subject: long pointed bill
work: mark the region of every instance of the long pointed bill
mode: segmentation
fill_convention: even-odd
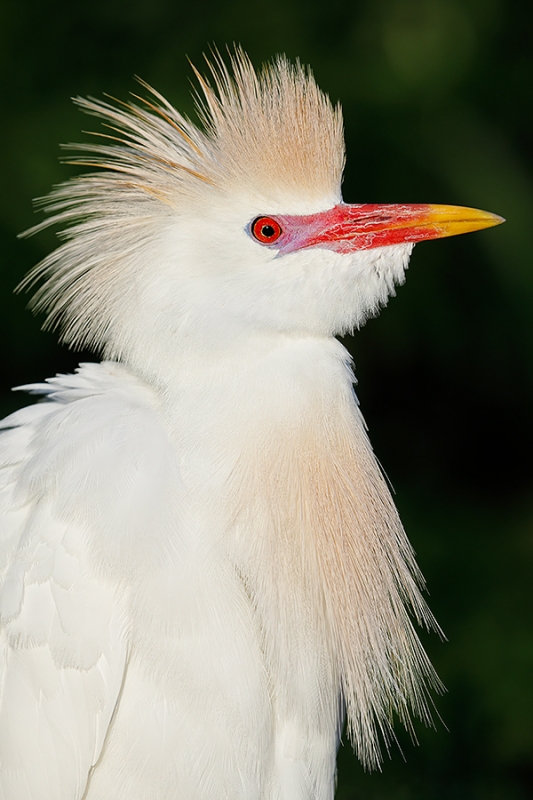
[[[341,204],[326,211],[304,216],[277,216],[283,232],[277,245],[284,253],[304,248],[321,247],[344,253],[403,243],[412,243],[474,231],[500,224],[505,220],[497,215],[475,209],[456,206],[416,204],[390,204],[386,205],[370,204],[357,205]]]

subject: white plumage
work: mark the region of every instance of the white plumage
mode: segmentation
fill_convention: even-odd
[[[344,712],[356,751],[367,767],[379,762],[379,734],[388,740],[394,710],[408,727],[410,710],[427,721],[426,687],[439,684],[416,636],[409,614],[430,627],[435,624],[420,594],[421,577],[369,443],[353,391],[349,355],[333,336],[362,324],[401,282],[414,241],[497,224],[499,217],[469,210],[426,206],[344,206],[340,196],[343,151],[341,118],[305,71],[280,58],[259,77],[239,50],[233,58],[233,78],[217,58],[214,90],[202,77],[204,131],[195,128],[157,94],[135,106],[79,100],[84,110],[104,118],[109,130],[83,161],[105,169],[58,187],[46,202],[52,221],[68,225],[63,243],[29,278],[45,279],[34,300],[67,342],[97,347],[107,360],[26,388],[43,400],[6,418],[0,438],[1,564],[0,799],[18,800],[332,800],[336,749]]]

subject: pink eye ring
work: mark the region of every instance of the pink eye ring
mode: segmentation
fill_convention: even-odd
[[[271,217],[265,216],[259,216],[251,223],[251,232],[254,238],[259,242],[263,244],[271,244],[278,240],[282,233],[282,229],[279,223]]]

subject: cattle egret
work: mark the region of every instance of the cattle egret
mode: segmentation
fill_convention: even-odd
[[[105,360],[24,388],[43,400],[13,414],[2,423],[2,552],[0,727],[0,797],[9,800],[328,800],[334,796],[336,750],[344,718],[358,757],[367,768],[379,764],[379,741],[389,741],[394,713],[409,728],[412,713],[428,722],[427,691],[438,682],[411,622],[436,624],[420,594],[422,579],[369,441],[354,394],[350,357],[335,336],[363,325],[402,281],[414,243],[499,224],[502,218],[476,210],[440,205],[347,205],[339,192],[344,160],[341,112],[321,93],[309,72],[281,57],[258,75],[239,49],[229,69],[215,55],[209,80],[199,75],[201,130],[151,88],[130,103],[77,99],[78,106],[106,123],[95,144],[81,145],[77,163],[100,168],[55,188],[43,205],[51,216],[35,229],[63,223],[62,244],[30,273],[28,281],[41,283],[32,304],[70,345],[94,348]]]

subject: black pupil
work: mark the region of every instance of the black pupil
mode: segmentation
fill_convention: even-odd
[[[275,230],[273,226],[269,224],[266,224],[262,226],[261,230],[261,234],[266,238],[270,238],[274,236],[275,234]]]

